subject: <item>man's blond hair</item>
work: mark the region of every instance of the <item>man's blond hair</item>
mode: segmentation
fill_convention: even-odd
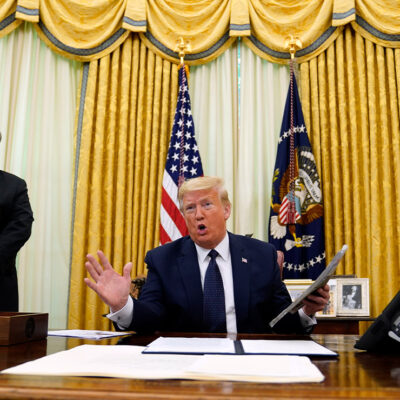
[[[187,180],[183,183],[179,189],[178,194],[178,198],[180,209],[183,210],[183,199],[184,195],[190,192],[201,190],[207,190],[214,189],[218,191],[220,200],[224,206],[231,204],[229,198],[228,193],[225,187],[223,179],[218,177],[208,176],[204,176]]]

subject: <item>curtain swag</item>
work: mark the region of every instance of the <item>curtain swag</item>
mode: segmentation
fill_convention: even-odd
[[[182,37],[189,45],[185,59],[189,65],[198,65],[214,59],[229,47],[239,36],[259,56],[269,61],[286,63],[290,56],[287,46],[287,38],[291,35],[301,41],[303,47],[297,51],[296,56],[299,62],[310,60],[324,51],[338,36],[346,24],[350,24],[360,35],[374,43],[387,47],[400,48],[400,0],[300,0],[277,0],[273,1],[257,0],[92,0],[4,0],[0,6],[0,38],[17,28],[22,21],[34,23],[40,38],[55,51],[67,57],[82,61],[91,61],[109,54],[125,41],[130,32],[138,32],[146,46],[165,59],[178,63],[179,57],[176,48],[178,39]]]

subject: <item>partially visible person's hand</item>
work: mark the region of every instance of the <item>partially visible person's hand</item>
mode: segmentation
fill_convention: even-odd
[[[307,316],[313,316],[317,312],[322,310],[329,301],[329,291],[330,289],[328,283],[317,291],[318,294],[311,294],[303,301],[304,303],[303,310]]]
[[[101,250],[97,252],[100,262],[100,264],[93,255],[89,254],[87,256],[86,268],[93,280],[93,281],[88,278],[84,278],[84,281],[88,287],[94,290],[99,296],[110,308],[112,312],[118,311],[124,307],[128,300],[131,284],[131,277],[132,263],[130,262],[124,266],[122,276],[115,271],[107,258]]]

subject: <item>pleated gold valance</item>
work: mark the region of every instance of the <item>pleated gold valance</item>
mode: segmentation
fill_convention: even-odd
[[[285,63],[290,57],[286,44],[289,34],[301,40],[302,48],[295,54],[300,62],[313,58],[326,49],[338,36],[345,25],[350,23],[359,34],[376,44],[395,48],[400,47],[400,0],[206,0],[4,0],[0,6],[0,37],[9,33],[25,20],[34,23],[40,37],[55,51],[67,57],[84,61],[97,59],[111,52],[123,42],[131,32],[139,33],[144,43],[163,58],[175,62],[179,61],[176,46],[180,36],[190,45],[185,60],[190,64],[205,63],[217,57],[239,37],[243,37],[247,45],[260,56],[270,61]]]

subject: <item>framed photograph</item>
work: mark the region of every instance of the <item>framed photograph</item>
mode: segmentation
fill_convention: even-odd
[[[358,278],[354,279],[350,278],[346,278],[342,279],[337,279],[337,316],[369,316],[370,312],[369,297],[369,278]]]
[[[335,317],[337,314],[337,280],[335,279],[331,279],[327,282],[330,288],[330,296],[329,301],[322,311],[316,313],[316,316],[320,318],[323,317]]]
[[[301,293],[309,287],[313,282],[312,280],[308,279],[292,279],[288,280],[283,281],[285,284],[288,290],[291,297],[292,301],[296,300],[301,294]]]

